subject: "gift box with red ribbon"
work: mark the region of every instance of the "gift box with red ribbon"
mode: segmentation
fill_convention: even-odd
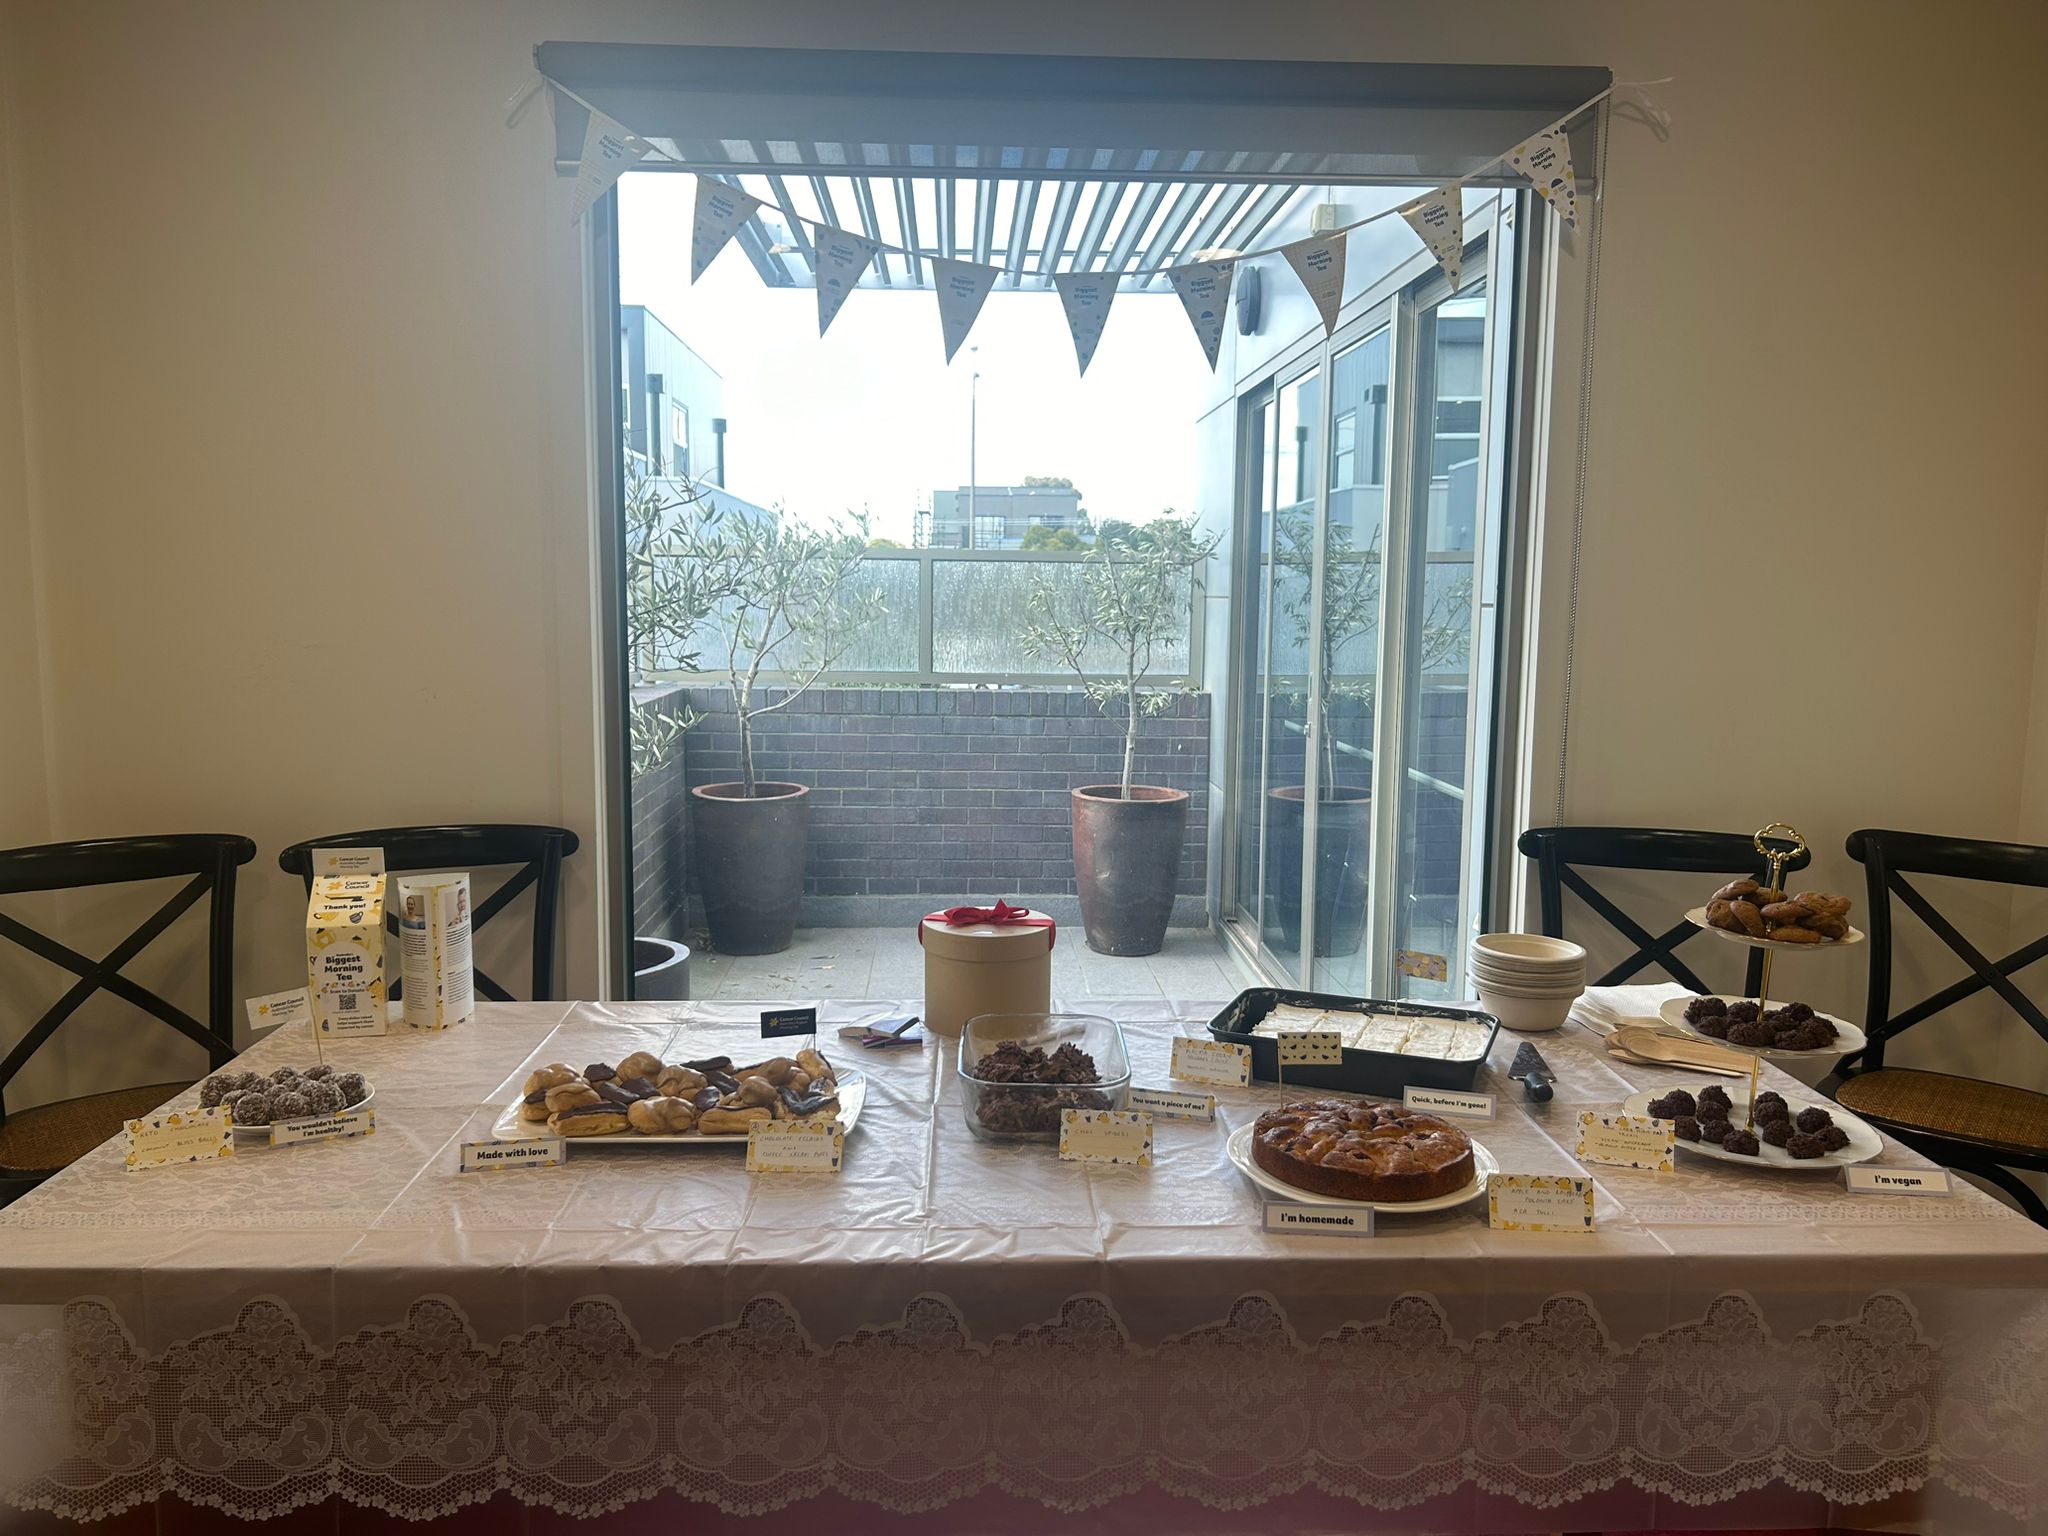
[[[986,1013],[1048,1013],[1051,1000],[1051,956],[1057,929],[1051,916],[998,899],[991,907],[957,906],[928,914],[920,920],[919,935],[925,958],[924,1023],[929,1030],[948,1037],[959,1036],[967,1020]]]

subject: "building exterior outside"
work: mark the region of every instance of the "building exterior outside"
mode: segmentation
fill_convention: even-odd
[[[644,305],[621,306],[622,416],[629,450],[665,473],[709,485],[723,486],[725,473],[722,450],[724,419],[722,376]]]
[[[1019,549],[1032,526],[1082,531],[1081,493],[1068,485],[1001,485],[935,490],[930,512],[918,511],[915,542],[919,548]]]

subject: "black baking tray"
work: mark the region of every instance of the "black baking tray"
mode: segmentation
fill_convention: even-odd
[[[1210,1034],[1216,1039],[1250,1046],[1253,1078],[1278,1082],[1277,1041],[1250,1032],[1280,1005],[1370,1013],[1376,1012],[1477,1021],[1489,1026],[1485,1051],[1472,1061],[1454,1061],[1344,1048],[1342,1065],[1290,1067],[1284,1085],[1323,1089],[1399,1099],[1405,1086],[1471,1091],[1497,1039],[1500,1027],[1498,1018],[1476,1007],[1360,998],[1274,988],[1253,988],[1242,992],[1209,1023]]]

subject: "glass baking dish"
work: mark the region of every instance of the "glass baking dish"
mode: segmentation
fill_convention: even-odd
[[[957,1067],[967,1125],[979,1137],[996,1141],[1057,1142],[1062,1109],[1123,1109],[1132,1075],[1121,1027],[1106,1017],[1071,1013],[983,1014],[968,1020],[961,1034]],[[1069,1084],[990,1081],[976,1075],[975,1067],[1003,1043],[1012,1040],[1044,1050],[1048,1057],[1069,1043],[1093,1059],[1100,1081],[1086,1084]]]

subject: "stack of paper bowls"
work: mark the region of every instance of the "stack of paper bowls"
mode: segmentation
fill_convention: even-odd
[[[1482,1006],[1508,1028],[1526,1032],[1558,1029],[1565,1021],[1571,1005],[1585,990],[1585,949],[1570,942],[1537,935],[1509,933],[1479,936],[1471,944],[1468,970]]]

